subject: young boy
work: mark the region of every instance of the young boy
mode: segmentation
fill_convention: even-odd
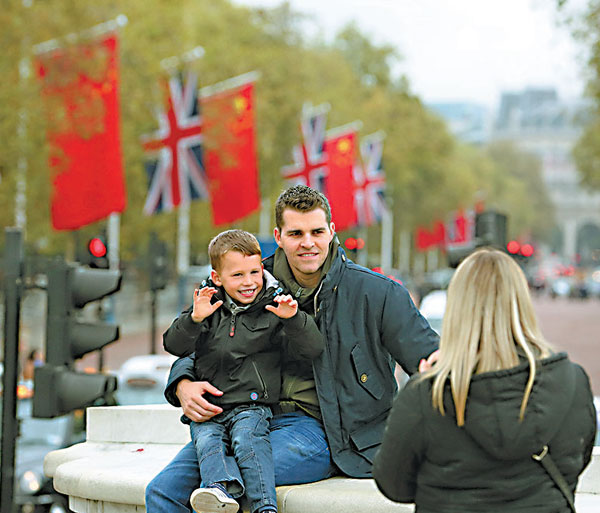
[[[178,317],[163,336],[165,350],[178,356],[195,353],[195,379],[209,382],[223,393],[212,401],[223,409],[223,413],[205,422],[191,422],[184,416],[181,421],[191,424],[191,434],[200,465],[201,487],[193,492],[190,499],[193,509],[200,513],[235,513],[240,507],[235,499],[246,494],[251,513],[277,512],[272,456],[269,435],[269,423],[272,413],[268,405],[278,402],[280,389],[280,358],[283,350],[289,359],[315,359],[324,348],[322,337],[312,317],[298,310],[298,303],[289,295],[284,295],[276,279],[263,268],[259,243],[253,235],[241,230],[229,230],[218,235],[210,242],[208,251],[212,269],[209,283],[195,290],[193,306]],[[229,446],[233,453],[237,466],[227,456]]]

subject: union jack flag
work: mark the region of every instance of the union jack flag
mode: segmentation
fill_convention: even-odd
[[[326,134],[327,111],[330,109],[328,103],[317,106],[306,104],[303,109],[301,125],[302,143],[293,147],[293,164],[282,167],[281,172],[284,178],[293,184],[303,184],[324,193],[325,189],[325,180],[328,174],[328,164],[327,155],[324,149]]]
[[[360,147],[362,160],[358,158],[353,170],[354,180],[354,199],[358,222],[358,226],[368,226],[381,221],[386,204],[384,199],[385,175],[382,165],[383,142],[384,136],[383,132],[377,132],[363,138]]]
[[[203,165],[202,144],[202,123],[199,113],[198,102],[197,75],[188,71],[184,85],[182,76],[172,76],[166,84],[167,94],[167,110],[158,113],[159,130],[151,134],[142,137],[142,144],[145,150],[156,157],[154,161],[148,162],[146,166],[150,185],[143,212],[148,215],[161,211],[170,211],[181,204],[186,204],[196,198],[209,198],[206,173]]]

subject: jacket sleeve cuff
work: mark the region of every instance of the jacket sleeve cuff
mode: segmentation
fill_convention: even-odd
[[[285,328],[291,330],[302,329],[305,327],[307,319],[307,314],[299,309],[293,317],[285,319],[281,319]]]
[[[183,331],[190,335],[196,335],[200,332],[203,332],[207,330],[207,320],[205,319],[199,323],[194,321],[192,318],[191,313],[187,313],[180,316],[180,326]]]

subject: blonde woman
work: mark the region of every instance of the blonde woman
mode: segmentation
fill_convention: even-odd
[[[473,253],[458,267],[448,289],[447,305],[442,327],[439,358],[434,367],[412,378],[396,398],[387,422],[383,442],[374,462],[373,475],[380,490],[395,502],[415,502],[417,513],[520,512],[565,513],[571,511],[567,497],[574,492],[579,476],[590,460],[596,428],[595,412],[588,378],[582,368],[570,361],[565,353],[554,353],[540,333],[524,276],[518,265],[507,255],[497,250],[484,248]],[[564,494],[542,465],[531,456],[542,453],[545,446],[566,482]]]

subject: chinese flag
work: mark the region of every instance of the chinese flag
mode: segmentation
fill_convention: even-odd
[[[433,247],[444,247],[446,236],[446,231],[444,223],[441,221],[435,221],[432,232],[422,227],[418,227],[416,231],[415,240],[416,249],[420,251],[425,251]]]
[[[111,33],[94,42],[60,49],[37,56],[37,73],[41,83],[47,112],[48,130],[47,135],[50,147],[49,166],[52,172],[53,191],[51,201],[52,226],[57,230],[73,230],[106,217],[113,212],[123,212],[126,202],[119,125],[120,118],[118,88],[119,81],[118,62],[118,47],[116,34]]]
[[[340,232],[356,225],[357,221],[357,216],[354,199],[353,167],[356,159],[356,147],[357,135],[355,131],[350,131],[325,139],[325,149],[329,171],[326,181],[326,195],[330,203],[332,214],[332,219],[335,224],[336,231]]]
[[[209,184],[213,222],[216,226],[233,223],[259,209],[260,204],[253,104],[253,82],[219,93],[201,99],[204,141],[204,162]]]

